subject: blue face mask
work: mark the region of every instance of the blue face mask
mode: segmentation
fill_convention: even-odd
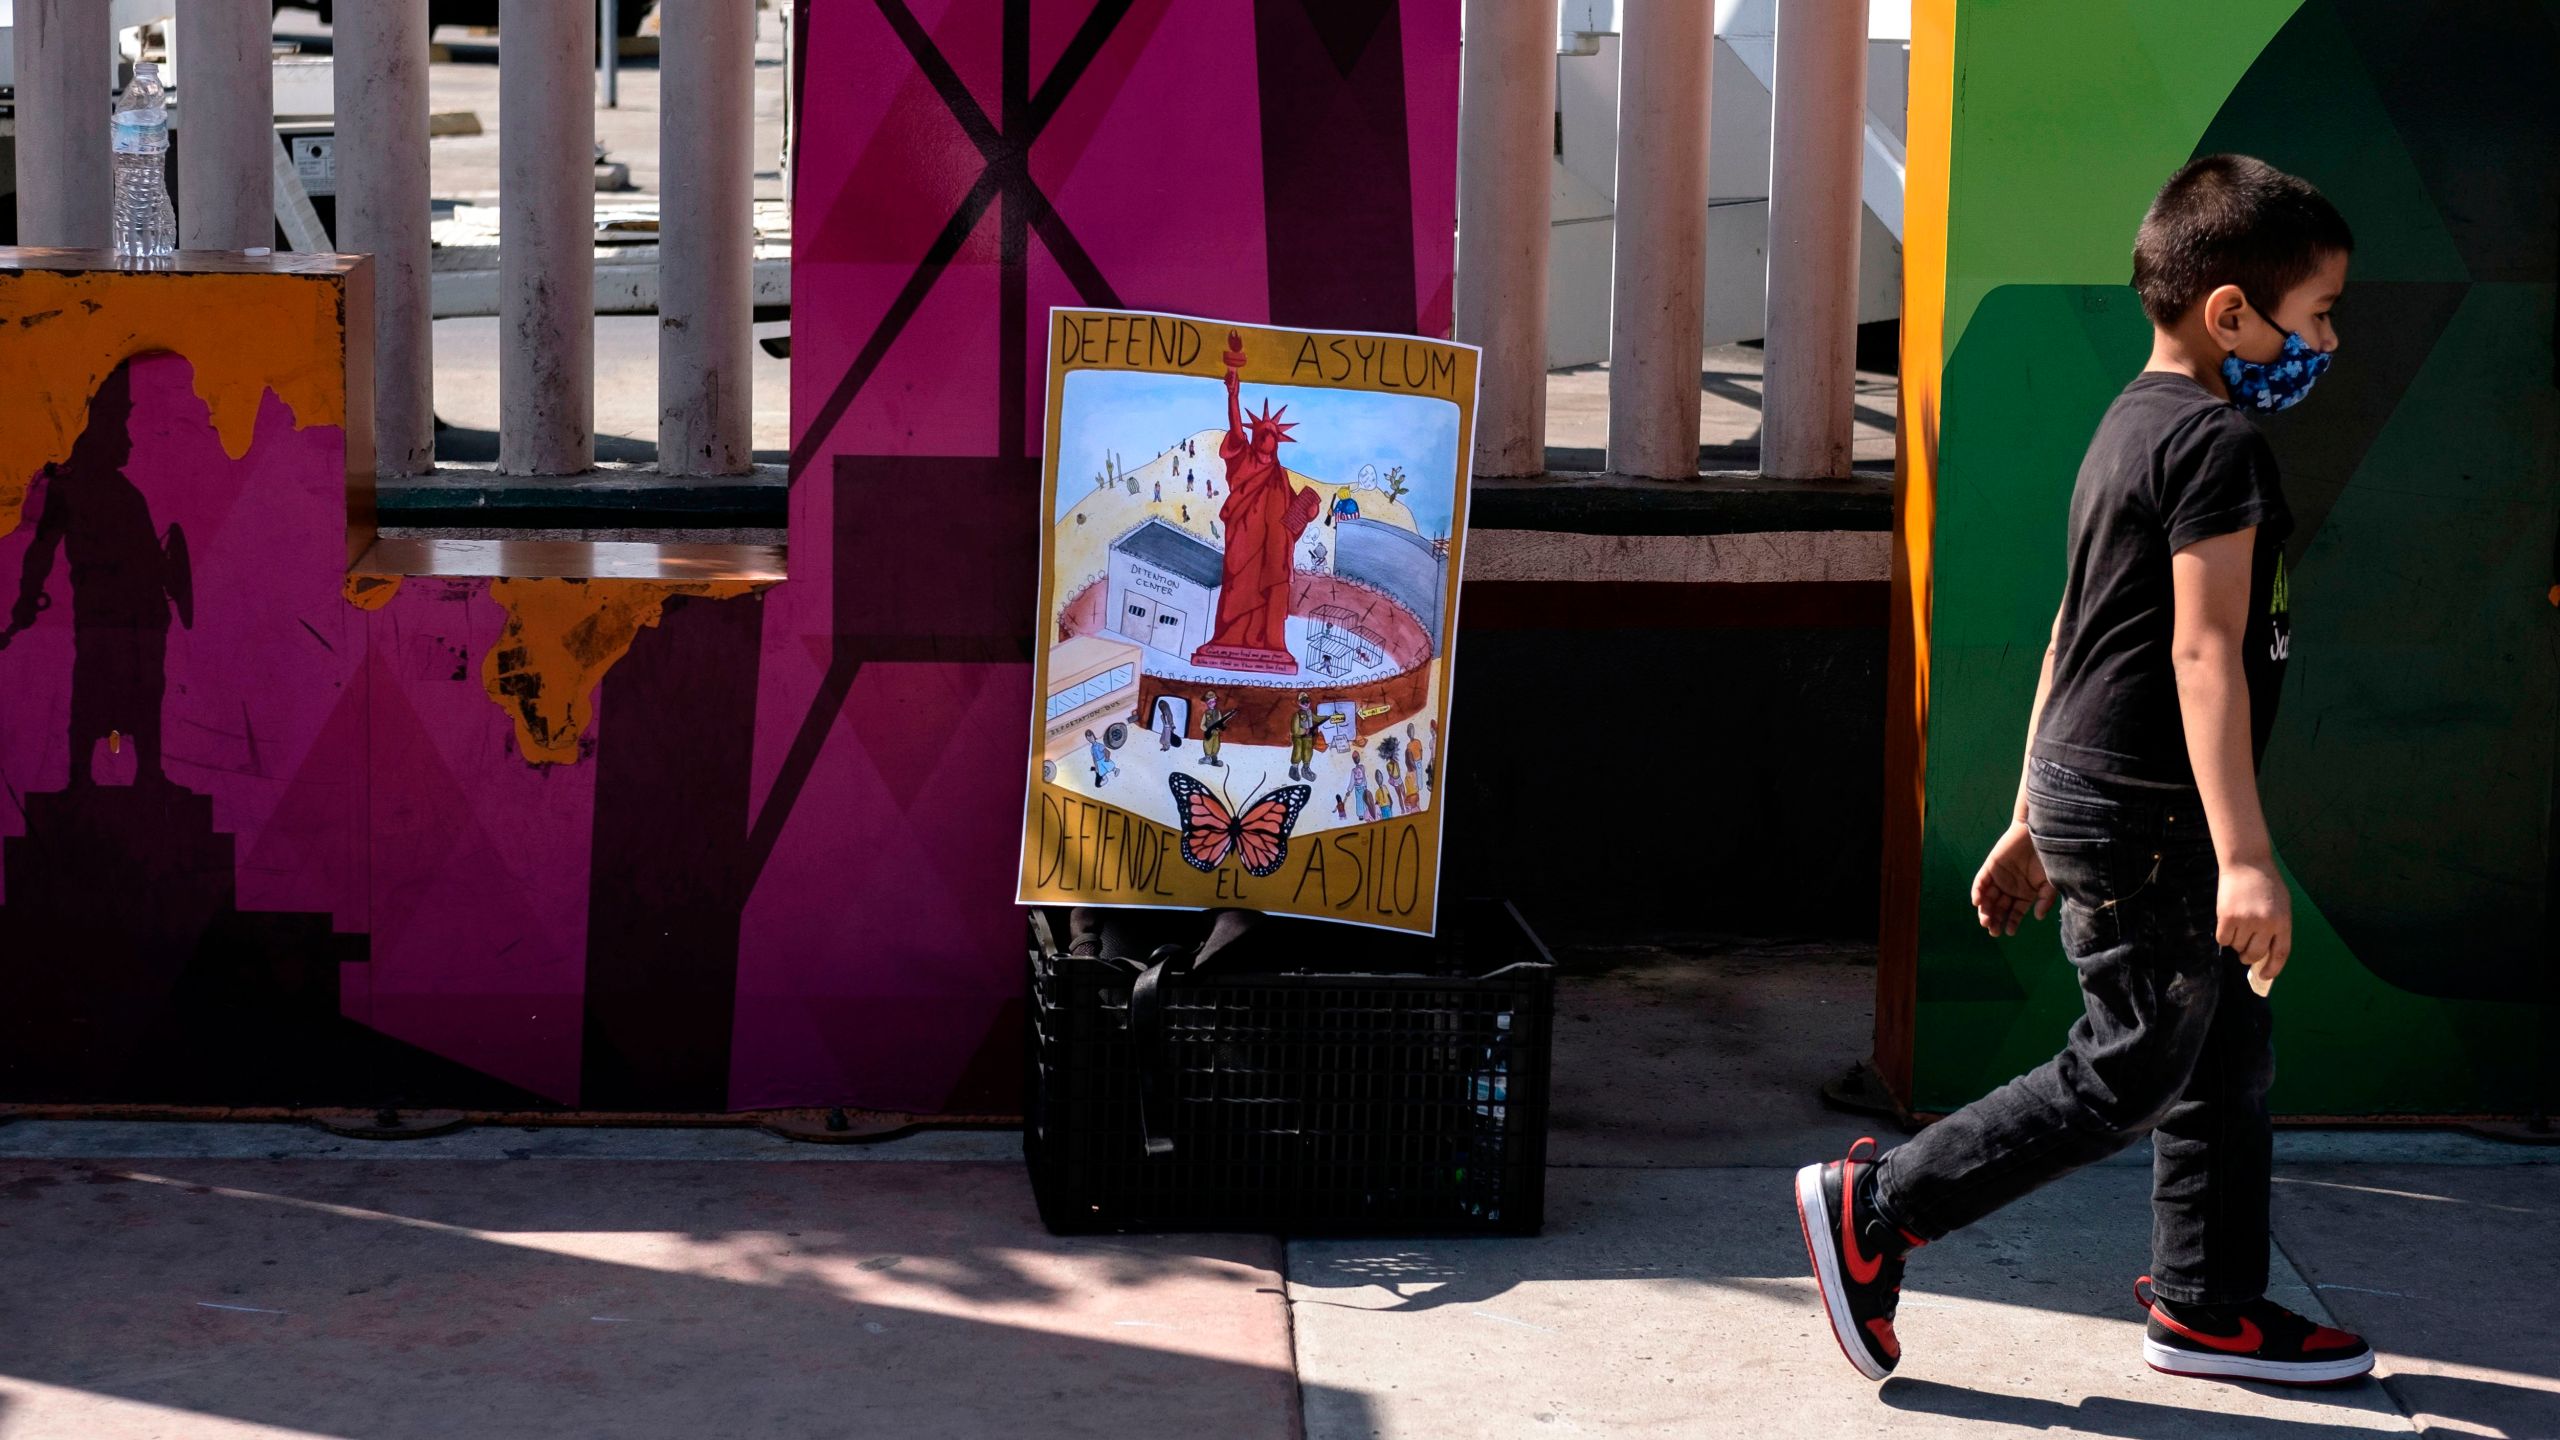
[[[2270,362],[2251,362],[2234,353],[2226,356],[2220,369],[2236,405],[2266,411],[2285,411],[2302,400],[2331,365],[2332,355],[2314,349],[2298,333],[2287,331],[2280,355]]]

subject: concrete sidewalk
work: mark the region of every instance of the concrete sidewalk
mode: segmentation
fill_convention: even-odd
[[[380,1144],[281,1127],[19,1123],[0,1127],[0,1437],[856,1436],[1381,1437],[2027,1434],[2265,1440],[2376,1433],[2560,1436],[2559,1152],[2436,1134],[2289,1133],[2281,1138],[2278,1299],[2366,1331],[2383,1351],[2384,1383],[2310,1394],[2169,1379],[2142,1368],[2129,1283],[2144,1263],[2146,1174],[2137,1155],[2081,1173],[1916,1259],[1905,1303],[1903,1370],[1880,1388],[1856,1378],[1821,1325],[1788,1198],[1788,1170],[1862,1133],[1811,1100],[1818,1081],[1864,1048],[1870,969],[1832,949],[1701,947],[1574,948],[1562,997],[1548,1234],[1537,1240],[1279,1242],[1258,1237],[1053,1238],[1039,1227],[1010,1133],[941,1132],[873,1147],[796,1145],[745,1131],[484,1131]]]

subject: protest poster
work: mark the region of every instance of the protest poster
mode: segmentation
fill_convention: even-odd
[[[1281,328],[1139,312],[1060,307],[1050,313],[1039,630],[1019,894],[1022,903],[1251,909],[1430,934],[1437,908],[1452,646],[1464,542],[1478,354],[1472,346],[1408,336]]]

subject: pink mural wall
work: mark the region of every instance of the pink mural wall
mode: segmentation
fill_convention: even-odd
[[[1034,599],[1043,317],[1053,303],[1116,304],[1293,324],[1447,333],[1453,222],[1458,0],[815,0],[802,6],[789,578],[742,593],[425,578],[368,586],[346,582],[345,431],[298,420],[278,379],[236,459],[185,356],[147,353],[129,364],[131,450],[89,481],[133,565],[166,578],[173,525],[192,563],[191,621],[74,650],[82,551],[51,568],[36,619],[0,651],[0,1010],[0,1098],[702,1111],[838,1104],[926,1113],[1006,1113],[1019,1103],[1021,934],[1011,897]],[[169,786],[134,785],[146,749],[130,720],[97,756],[97,786],[69,800],[75,681],[133,686],[156,664]],[[16,531],[0,530],[0,583],[12,585],[72,484],[38,479]],[[584,713],[564,709],[565,663],[524,658],[538,619],[595,689]],[[364,370],[328,336],[312,364]],[[569,727],[535,735],[536,710]]]

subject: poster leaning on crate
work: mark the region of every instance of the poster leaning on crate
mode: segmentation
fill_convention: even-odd
[[[1185,908],[1236,907],[1430,934],[1436,921],[1453,637],[1464,543],[1478,354],[1472,346],[1408,336],[1276,328],[1164,314],[1061,307],[1050,314],[1039,631],[1019,897],[1024,903]]]

